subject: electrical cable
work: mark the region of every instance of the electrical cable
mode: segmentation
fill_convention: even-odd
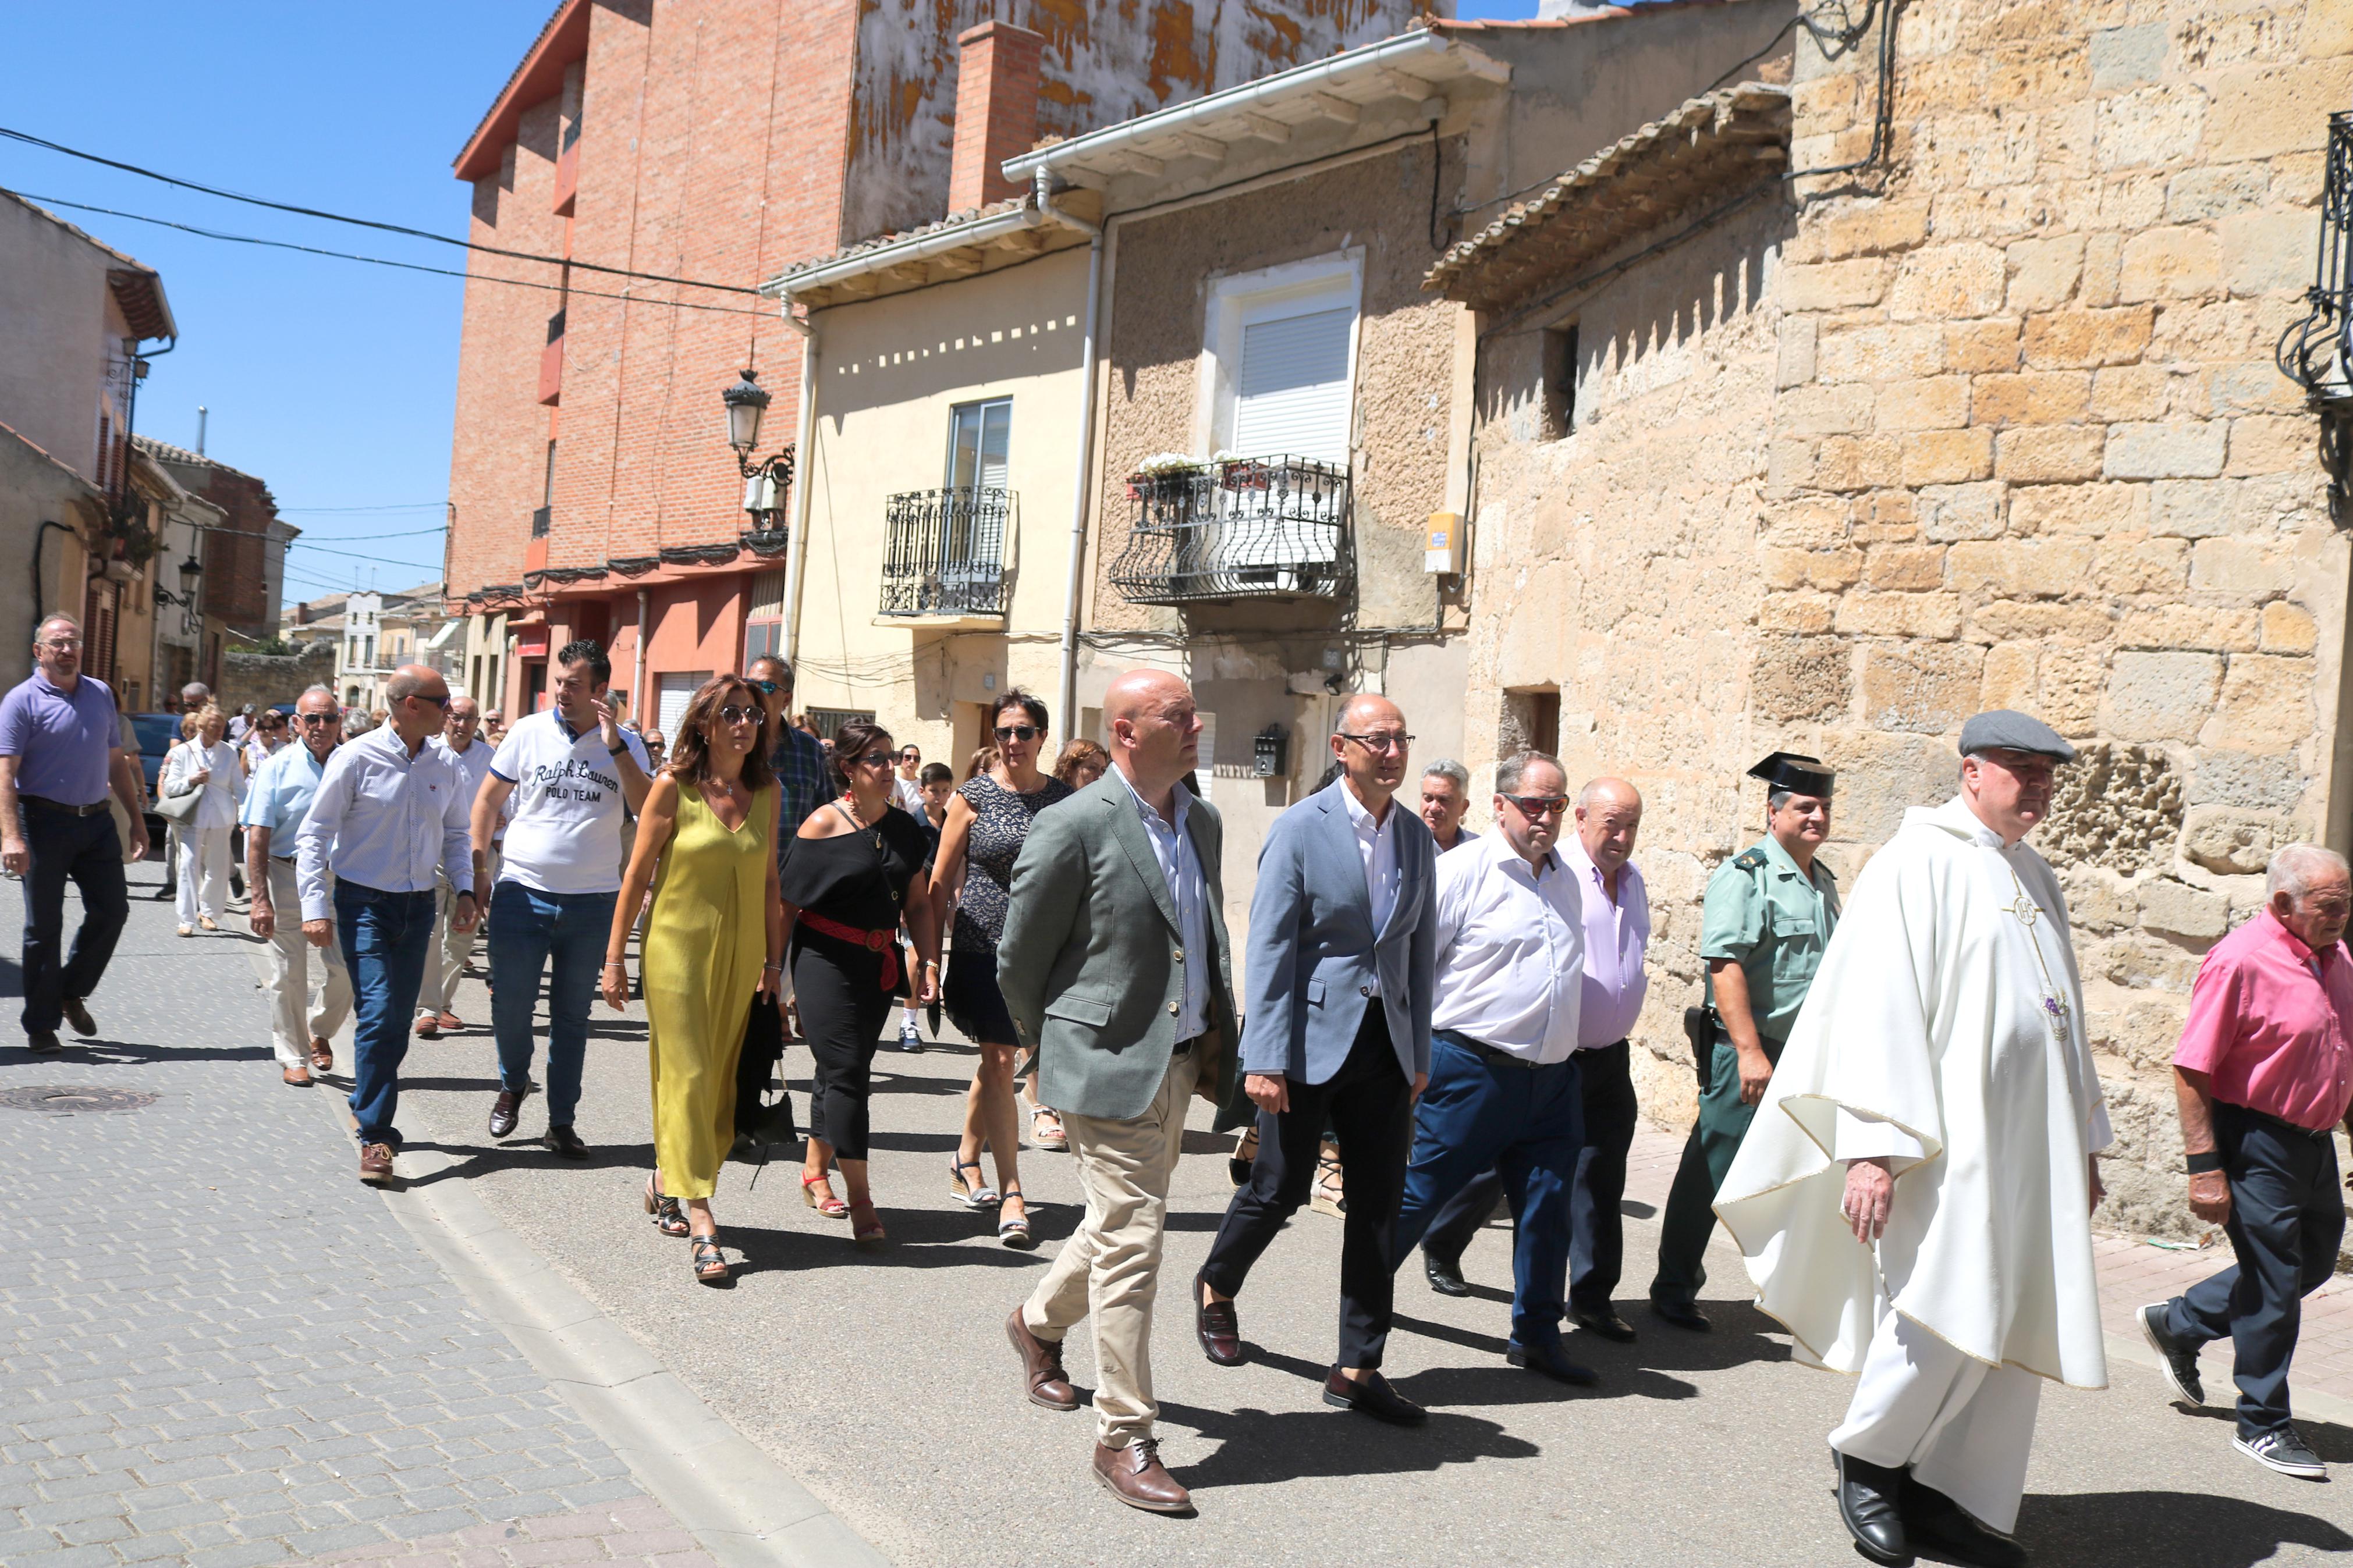
[[[771,310],[648,298],[644,296],[583,289],[565,285],[537,282],[332,250],[290,242],[207,229],[201,226],[0,187],[27,202],[150,224],[217,240],[280,249],[462,279],[519,287],[572,297],[615,300],[635,304],[713,312],[770,316]]]
[[[480,253],[642,280],[681,285],[733,293],[759,295],[758,288],[678,278],[483,245],[411,226],[359,217],[248,195],[194,182],[70,147],[6,127],[0,127],[1,137],[195,192],[269,209],[424,239]]]

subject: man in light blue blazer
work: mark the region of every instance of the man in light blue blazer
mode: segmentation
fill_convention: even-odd
[[[1258,1258],[1308,1196],[1322,1138],[1328,1123],[1347,1161],[1338,1358],[1325,1381],[1324,1401],[1402,1426],[1421,1423],[1426,1413],[1393,1391],[1378,1372],[1391,1319],[1396,1226],[1410,1141],[1413,1102],[1429,1077],[1435,965],[1434,842],[1422,820],[1393,799],[1408,771],[1410,738],[1402,711],[1386,698],[1361,694],[1343,706],[1330,743],[1343,776],[1276,819],[1261,851],[1246,957],[1241,1059],[1245,1090],[1259,1109],[1260,1146],[1250,1181],[1235,1195],[1195,1287],[1197,1334],[1209,1361],[1226,1366],[1242,1361],[1235,1298]]]

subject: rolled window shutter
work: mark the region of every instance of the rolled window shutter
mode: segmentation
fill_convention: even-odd
[[[1346,464],[1349,439],[1348,353],[1354,310],[1345,307],[1249,324],[1243,329],[1240,371],[1237,384],[1232,448],[1253,457],[1293,455],[1333,464]]]

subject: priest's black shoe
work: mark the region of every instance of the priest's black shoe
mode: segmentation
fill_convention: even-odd
[[[1712,1331],[1712,1321],[1695,1304],[1652,1298],[1650,1307],[1654,1315],[1672,1325],[1690,1331],[1700,1332]]]
[[[531,1090],[517,1091],[501,1089],[495,1098],[488,1121],[488,1130],[493,1138],[504,1138],[514,1131],[518,1123],[521,1105]]]
[[[1472,1291],[1462,1277],[1460,1258],[1442,1259],[1425,1251],[1425,1272],[1431,1289],[1441,1295],[1459,1298],[1468,1297]]]
[[[550,1125],[545,1137],[546,1146],[561,1157],[577,1161],[584,1161],[591,1157],[591,1150],[570,1124]]]
[[[1582,1330],[1615,1342],[1633,1342],[1637,1338],[1637,1332],[1612,1307],[1605,1306],[1598,1310],[1573,1309],[1570,1315],[1573,1321]]]
[[[1510,1364],[1540,1373],[1559,1382],[1577,1386],[1593,1386],[1599,1382],[1599,1374],[1591,1369],[1569,1360],[1557,1343],[1546,1345],[1527,1345],[1514,1341],[1507,1347],[1506,1359]]]
[[[1947,1495],[1918,1481],[1907,1472],[1900,1488],[1900,1511],[1908,1543],[1914,1550],[1977,1568],[2026,1568],[2028,1554],[2013,1539],[1996,1531],[1975,1519]]]
[[[1860,1553],[1871,1561],[1893,1568],[1906,1568],[1914,1560],[1899,1500],[1907,1472],[1868,1463],[1832,1449],[1838,1481],[1834,1489],[1840,1515]]]
[[[1360,1381],[1348,1379],[1336,1366],[1328,1374],[1323,1395],[1325,1404],[1356,1411],[1393,1425],[1409,1426],[1426,1423],[1427,1411],[1398,1394],[1377,1370]]]

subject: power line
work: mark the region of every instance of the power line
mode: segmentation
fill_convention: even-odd
[[[144,223],[217,240],[280,249],[480,282],[513,286],[573,297],[615,300],[641,305],[714,312],[770,316],[768,310],[682,301],[582,289],[565,285],[504,278],[301,245],[296,243],[224,232],[153,216],[20,192],[11,192],[26,201]]]
[[[758,288],[723,284],[648,273],[488,246],[402,225],[358,217],[240,194],[191,181],[73,148],[9,128],[0,127],[0,138],[5,138],[201,194],[265,208],[424,239],[472,251],[537,263],[574,268],[629,279],[758,296]]]

